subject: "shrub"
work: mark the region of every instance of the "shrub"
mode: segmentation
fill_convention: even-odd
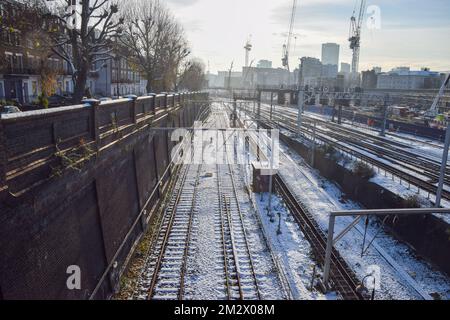
[[[353,168],[352,172],[357,176],[365,180],[369,180],[375,176],[375,173],[373,169],[368,165],[364,163],[360,162],[356,162],[353,167]]]
[[[327,144],[320,146],[319,150],[324,156],[324,157],[334,161],[337,162],[339,159],[339,155],[335,148],[332,146]]]
[[[38,98],[38,104],[43,108],[47,109],[49,105],[49,103],[48,98],[43,95],[39,95]]]
[[[421,207],[420,202],[420,200],[418,196],[416,195],[411,195],[404,199],[403,203],[403,207],[406,208],[419,208]]]

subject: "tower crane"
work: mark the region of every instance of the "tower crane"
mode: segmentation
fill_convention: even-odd
[[[297,0],[293,0],[293,4],[292,9],[290,22],[288,35],[286,43],[283,45],[283,49],[282,66],[286,68],[289,72],[290,71],[289,62],[289,58],[291,42],[292,37],[293,33],[293,27],[295,20],[295,16],[297,4]]]
[[[246,51],[245,60],[245,67],[248,67],[249,65],[249,58],[250,50],[251,52],[253,45],[252,47],[251,40],[251,35],[250,35],[244,47],[245,51]]]
[[[350,47],[353,51],[352,64],[352,70],[353,79],[355,79],[359,71],[359,58],[360,54],[361,34],[361,29],[364,18],[364,14],[366,6],[366,0],[361,0],[360,7],[358,17],[356,17],[356,13],[354,9],[351,19],[350,29],[349,36]]]
[[[450,73],[449,73],[446,78],[441,87],[436,97],[435,98],[433,103],[431,107],[427,112],[426,115],[430,116],[431,117],[435,117],[438,115],[439,111],[439,103],[441,99],[444,95],[446,87],[448,87],[450,82]]]

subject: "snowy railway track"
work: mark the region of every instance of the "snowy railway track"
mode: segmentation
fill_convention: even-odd
[[[311,236],[310,231],[316,230],[316,239],[312,239],[310,242],[319,260],[323,261],[323,257],[326,240],[324,234],[319,226],[314,221],[314,219],[308,210],[304,210],[305,207],[300,199],[295,194],[289,190],[289,186],[285,183],[282,176],[276,177],[275,181],[276,189],[283,194],[283,198],[287,201],[288,206],[293,213],[301,228],[305,233],[309,233],[308,239]],[[335,268],[335,275],[339,280],[334,282],[338,292],[351,299],[354,294],[353,288],[357,282],[354,273],[347,265],[339,253],[333,249],[332,260],[332,269]],[[377,242],[373,243],[374,248],[397,273],[401,279],[425,300],[430,300],[431,298],[429,294],[423,290],[423,288],[396,262],[394,258],[387,253]],[[363,228],[357,224],[354,229],[363,236]],[[308,225],[308,221],[314,222],[312,226]],[[302,173],[309,181],[311,179]],[[312,180],[310,184],[315,184]],[[281,157],[285,157],[283,153]],[[348,284],[351,284],[349,288]]]
[[[303,207],[300,201],[289,188],[281,176],[279,174],[275,175],[274,184],[275,188],[284,200],[290,210],[303,233],[310,244],[313,251],[313,255],[319,263],[323,264],[326,245],[326,237],[312,215]],[[331,263],[331,278],[335,289],[341,296],[345,300],[363,300],[364,298],[356,289],[359,283],[357,277],[336,249],[333,249]],[[250,134],[250,143],[256,148],[255,138]],[[259,155],[267,161],[267,155],[262,152]],[[270,146],[266,146],[268,147],[270,151]]]
[[[217,164],[217,182],[220,201],[221,230],[222,234],[224,267],[228,299],[232,299],[236,298],[243,299],[261,299],[261,296],[256,275],[253,261],[245,229],[242,212],[239,203],[236,188],[234,175],[232,166],[228,163],[223,165]],[[223,170],[225,166],[229,170]]]
[[[319,263],[323,264],[326,245],[326,237],[319,226],[315,221],[312,215],[306,210],[302,206],[300,201],[290,190],[283,178],[278,175],[274,179],[275,184],[275,188],[283,198],[301,229],[310,243],[315,257]],[[363,300],[363,297],[356,289],[359,283],[356,277],[345,261],[336,249],[333,249],[331,263],[331,278],[334,285],[334,289],[341,295],[344,300]]]
[[[382,160],[366,154],[366,152],[361,151],[357,148],[344,144],[318,132],[316,138],[316,139],[333,146],[344,153],[349,154],[385,171],[409,184],[417,187],[418,191],[423,190],[428,193],[428,195],[436,193],[437,188],[433,180],[435,177],[427,172],[428,169],[418,170],[420,169],[415,169],[416,173],[412,173],[406,172],[386,163]],[[285,129],[296,134],[297,131],[296,126],[296,120],[289,118],[283,118],[283,124],[276,123],[270,120],[269,119],[268,112],[262,111],[261,116],[262,114],[261,120],[271,126],[277,126]],[[444,189],[442,193],[442,198],[450,201],[450,192]],[[302,127],[302,131],[311,136],[311,131]],[[420,177],[418,173],[424,176],[428,176],[429,182]]]
[[[270,257],[264,257],[263,245],[258,240],[253,225],[248,223],[251,219],[245,203],[246,194],[243,187],[239,171],[231,161],[224,142],[223,147],[227,155],[225,163],[213,165],[182,165],[173,183],[172,193],[166,203],[156,235],[147,255],[147,259],[140,275],[134,297],[140,299],[159,299],[163,300],[190,299],[209,294],[217,299],[244,300],[257,300],[269,298],[280,298],[284,296],[283,285],[278,283],[276,272],[271,275]],[[207,216],[209,220],[209,249],[216,254],[215,263],[205,265],[196,260],[205,244],[205,227],[200,225],[200,221],[205,222]],[[205,124],[221,128],[228,128],[228,118],[221,112],[216,112]],[[208,178],[214,178],[209,184],[213,182],[217,189],[204,190],[200,185],[207,184]],[[211,209],[201,207],[206,195],[210,202]],[[221,132],[225,142],[225,132]],[[214,168],[215,172],[208,171]],[[209,284],[206,288],[205,283]]]
[[[148,299],[182,299],[184,295],[184,279],[186,271],[186,266],[191,238],[194,217],[196,210],[196,189],[198,184],[200,169],[200,165],[194,166],[186,166],[180,171],[178,179],[173,190],[173,194],[165,211],[157,239],[153,251],[149,257],[145,267],[145,272],[141,280],[139,291],[139,297],[144,297]]]
[[[363,133],[358,130],[350,128],[314,117],[303,115],[305,130],[309,135],[312,131],[314,122],[320,124],[324,129],[316,127],[317,134],[331,137],[339,141],[345,142],[357,148],[369,151],[378,157],[385,158],[396,165],[407,167],[409,170],[421,175],[425,175],[430,181],[437,181],[439,177],[437,173],[440,169],[440,162],[434,159],[424,156],[419,153],[406,150],[409,146],[394,141],[390,141],[382,137]],[[297,112],[289,108],[285,110],[291,125],[297,122]],[[450,183],[450,168],[446,167],[446,181]],[[263,112],[269,115],[269,111],[263,108]],[[280,114],[279,110],[276,114]]]

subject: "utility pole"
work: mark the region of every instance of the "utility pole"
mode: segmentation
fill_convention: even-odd
[[[271,149],[270,166],[269,185],[269,195],[268,212],[271,219],[273,218],[272,211],[272,193],[273,175],[274,155],[274,138],[271,132]]]
[[[262,92],[260,91],[258,91],[258,100],[257,104],[258,104],[257,110],[258,116],[258,122],[261,118],[261,100]]]
[[[383,114],[383,121],[381,130],[380,135],[380,136],[385,137],[385,133],[387,120],[388,112],[389,96],[388,93],[385,97],[384,103]]]
[[[315,119],[314,121],[313,133],[312,148],[312,153],[311,162],[311,166],[314,167],[315,157],[316,139],[316,125],[317,123]]]
[[[237,103],[236,98],[234,98],[233,107],[233,127],[236,128],[237,111]]]
[[[298,92],[298,110],[297,123],[297,127],[298,133],[299,135],[301,131],[302,121],[302,116],[304,105],[304,91],[300,89]]]
[[[270,114],[270,120],[272,120],[273,112],[273,92],[271,92],[271,99]]]
[[[342,121],[342,109],[343,107],[341,103],[338,107],[338,124],[341,125]]]
[[[234,61],[232,61],[231,64],[228,74],[228,89],[230,92],[230,96],[232,92],[231,85],[231,76],[234,63]]]

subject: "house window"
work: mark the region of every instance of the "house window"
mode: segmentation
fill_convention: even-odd
[[[38,94],[38,88],[37,81],[32,81],[32,92],[33,96],[37,96]]]
[[[3,100],[5,96],[4,91],[4,87],[3,82],[0,82],[0,100]]]
[[[13,54],[8,52],[5,52],[6,57],[6,61],[7,67],[9,70],[12,70],[14,65],[13,56]]]
[[[21,71],[23,70],[23,55],[21,54],[16,54],[15,59],[15,68],[16,68]]]

